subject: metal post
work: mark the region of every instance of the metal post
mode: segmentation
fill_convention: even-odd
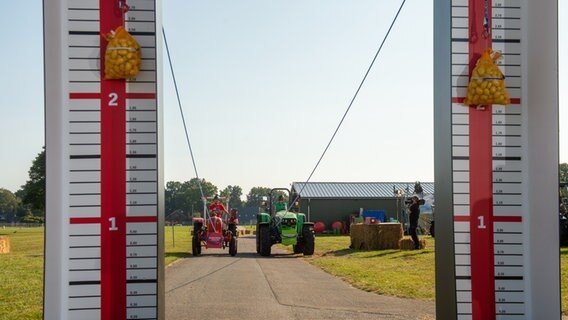
[[[174,248],[175,246],[175,227],[173,223],[172,225],[172,244]]]

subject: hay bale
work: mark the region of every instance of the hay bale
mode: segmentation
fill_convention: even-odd
[[[399,249],[399,242],[403,237],[403,226],[399,223],[382,223],[378,225],[379,227],[379,250],[384,249]]]
[[[357,224],[352,224],[350,227],[350,239],[351,241],[350,248],[368,250],[366,245],[365,242],[365,235],[364,227],[365,225],[361,223]]]
[[[9,253],[10,253],[10,240],[8,237],[4,236],[0,236],[0,254]]]
[[[402,239],[403,235],[402,225],[398,223],[382,223],[374,225],[360,224],[352,224],[350,230],[351,248],[365,250],[399,249],[399,240]]]
[[[415,247],[414,242],[410,237],[405,237],[405,238],[400,240],[400,249],[403,250],[414,250]],[[420,249],[424,249],[426,247],[426,243],[425,239],[419,239],[420,245]]]

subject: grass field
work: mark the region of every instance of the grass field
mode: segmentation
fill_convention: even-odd
[[[562,312],[564,315],[568,315],[568,247],[562,247],[561,250],[561,272],[560,276],[561,282],[561,294]]]
[[[43,264],[44,242],[44,228],[7,228],[0,230],[0,236],[9,236],[11,246],[11,254],[0,254],[0,320],[42,319],[43,291]],[[176,260],[191,255],[191,245],[188,226],[177,226],[173,229],[167,226],[164,233],[166,249],[165,257],[166,265]]]
[[[5,229],[0,229],[0,236],[9,236],[11,249],[11,253],[0,255],[0,319],[10,320],[23,319],[42,319],[43,291],[43,242],[44,228],[7,228]]]
[[[389,295],[420,299],[433,300],[435,296],[434,287],[434,239],[426,237],[427,249],[418,251],[402,251],[394,250],[372,251],[361,251],[349,249],[349,237],[316,237],[316,251],[313,257],[304,258],[309,262],[343,279],[364,290]],[[10,236],[11,253],[0,255],[0,320],[42,319],[43,281],[43,228],[0,228],[0,236]],[[166,254],[165,259],[167,264],[191,254],[189,226],[165,227]],[[568,248],[561,248],[561,278],[563,314],[568,314]]]
[[[190,231],[191,227],[187,226],[176,226],[174,227],[165,227],[164,239],[165,241],[165,264],[168,265],[176,260],[186,257],[191,255],[191,240]]]
[[[364,251],[349,249],[350,241],[349,236],[339,236],[337,237],[316,237],[315,256],[305,259],[309,262],[363,290],[387,295],[429,300],[435,300],[434,243],[432,237],[425,237],[427,245],[425,250],[410,250],[406,251],[396,250]]]

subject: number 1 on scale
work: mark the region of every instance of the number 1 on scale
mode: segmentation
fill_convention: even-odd
[[[112,217],[108,219],[111,225],[109,228],[109,231],[117,231],[118,229],[118,227],[116,225],[116,217]]]
[[[478,229],[486,229],[486,226],[484,222],[484,216],[478,216],[479,223],[478,225]]]

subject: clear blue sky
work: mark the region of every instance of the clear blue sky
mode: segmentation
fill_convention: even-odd
[[[349,0],[269,1],[207,1],[163,0],[163,18],[200,176],[222,188],[228,185],[240,185],[245,195],[254,186],[281,187],[307,178],[333,132],[398,8],[400,1]],[[433,46],[432,1],[408,0],[380,56],[335,141],[311,181],[433,181]],[[0,1],[0,27],[3,44],[0,54],[0,169],[0,187],[15,191],[27,180],[29,167],[44,143],[42,0]],[[167,63],[164,68],[165,128],[165,180],[185,181],[194,177]],[[568,2],[559,0],[560,18],[560,105],[561,133],[560,162],[568,162],[568,40]]]

